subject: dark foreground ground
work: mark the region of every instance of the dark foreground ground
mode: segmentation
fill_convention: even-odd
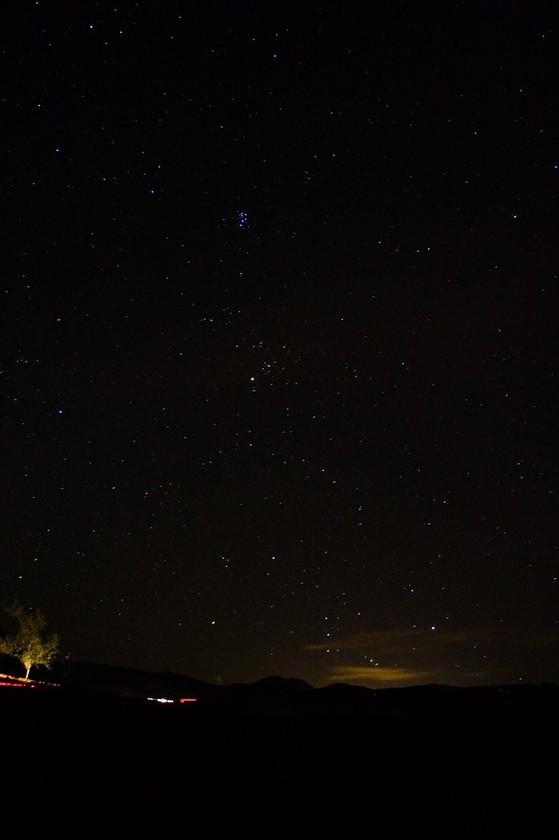
[[[240,704],[216,709],[200,704],[166,706],[79,691],[12,689],[0,690],[1,740],[1,797],[4,816],[25,809],[46,814],[46,824],[82,827],[89,821],[109,813],[126,821],[180,818],[190,834],[200,835],[200,826],[240,826],[255,820],[265,836],[282,823],[301,830],[306,826],[337,828],[349,834],[352,826],[365,825],[368,833],[376,834],[381,822],[400,837],[405,825],[431,826],[435,834],[455,835],[466,824],[473,826],[466,834],[484,835],[491,825],[519,827],[523,820],[531,836],[548,808],[555,810],[558,798],[559,726],[558,689],[544,687],[509,699],[496,691],[448,700],[436,689],[426,689],[416,702],[409,693],[401,704],[396,691],[385,707],[367,711],[332,701],[308,708],[251,707],[250,713]]]

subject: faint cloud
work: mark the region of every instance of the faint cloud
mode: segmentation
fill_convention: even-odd
[[[436,676],[437,670],[418,670],[395,667],[355,666],[335,666],[327,678],[329,682],[355,682],[381,685],[386,684],[414,682],[412,683],[425,682]]]
[[[494,624],[454,629],[443,626],[368,631],[306,645],[305,650],[328,653],[327,672],[322,678],[327,682],[352,682],[370,686],[390,686],[436,682],[469,685],[483,683],[509,682],[527,678],[527,671],[519,671],[518,656],[531,652],[536,667],[530,671],[529,679],[539,680],[538,664],[557,655],[559,638],[556,630],[535,625],[527,627],[513,626],[498,622]]]
[[[467,644],[501,644],[506,640],[518,647],[550,643],[550,634],[544,634],[537,627],[519,632],[499,624],[497,625],[458,629],[452,629],[443,627],[420,629],[389,630],[362,632],[343,638],[310,644],[305,647],[306,650],[325,650],[335,648],[341,650],[371,649],[377,651],[382,651],[383,655],[394,654],[400,651],[408,651],[412,646],[425,652]]]
[[[381,650],[385,653],[403,649],[411,644],[416,644],[428,643],[430,647],[434,644],[447,644],[464,641],[467,637],[464,632],[460,633],[447,633],[440,631],[410,629],[412,630],[392,630],[360,632],[344,638],[322,642],[308,645],[305,649],[310,650],[325,650],[334,647],[341,650],[361,649],[370,649]]]

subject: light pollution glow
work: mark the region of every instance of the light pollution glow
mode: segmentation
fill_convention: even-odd
[[[348,666],[334,666],[328,679],[332,682],[351,682],[383,684],[388,683],[417,682],[424,682],[436,676],[437,671],[417,670],[395,667],[357,666],[346,665]]]

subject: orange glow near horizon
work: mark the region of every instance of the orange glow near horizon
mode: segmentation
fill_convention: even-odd
[[[396,667],[350,666],[339,666],[334,668],[329,677],[329,682],[360,682],[368,685],[372,683],[378,685],[383,684],[406,683],[412,682],[419,683],[425,682],[435,677],[437,672],[432,670],[415,670]]]

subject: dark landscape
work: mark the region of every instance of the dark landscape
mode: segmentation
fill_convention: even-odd
[[[77,663],[59,685],[0,689],[4,758],[2,789],[13,803],[30,796],[36,804],[65,800],[73,809],[136,808],[144,803],[147,813],[164,806],[176,809],[182,801],[192,817],[218,805],[249,817],[274,806],[286,817],[301,807],[307,816],[316,808],[315,819],[336,818],[354,802],[382,804],[382,808],[401,808],[402,801],[425,807],[434,797],[445,810],[450,801],[474,798],[486,821],[507,796],[520,791],[523,803],[549,803],[555,787],[555,765],[559,741],[559,687],[553,685],[499,686],[467,688],[434,685],[378,690],[341,684],[315,689],[303,681],[269,677],[253,684],[216,686],[171,673],[150,674],[123,668]],[[212,814],[218,822],[224,815]]]

